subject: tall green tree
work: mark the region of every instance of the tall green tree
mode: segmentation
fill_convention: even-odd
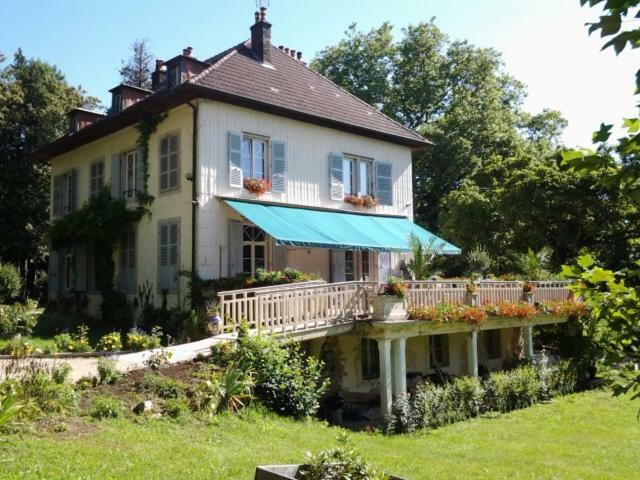
[[[132,53],[127,61],[122,60],[122,65],[119,71],[122,82],[131,85],[142,88],[150,89],[152,84],[151,79],[153,56],[150,50],[149,39],[136,39],[130,47]]]
[[[44,236],[48,222],[50,168],[48,163],[35,159],[34,154],[41,147],[67,133],[68,127],[67,113],[74,107],[95,107],[98,100],[87,96],[81,88],[69,86],[61,72],[55,67],[37,59],[27,59],[19,49],[14,55],[13,62],[0,69],[0,217],[2,225],[0,229],[0,260],[18,265],[24,275],[43,261],[46,251]]]

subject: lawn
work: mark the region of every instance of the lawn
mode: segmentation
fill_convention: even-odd
[[[588,392],[557,399],[551,404],[539,405],[509,414],[477,419],[449,426],[436,431],[408,436],[389,437],[377,434],[353,433],[352,437],[361,453],[376,465],[391,473],[412,479],[509,478],[517,479],[562,478],[636,478],[640,469],[640,424],[636,419],[638,404],[623,398],[611,398],[607,392]],[[4,479],[47,478],[120,479],[124,478],[157,479],[252,479],[255,466],[259,464],[300,462],[306,450],[316,450],[333,445],[337,430],[316,421],[298,422],[251,410],[239,416],[225,415],[218,417],[209,425],[190,419],[178,423],[166,420],[147,420],[137,423],[127,420],[81,423],[73,422],[69,430],[58,433],[34,433],[10,436],[0,449],[0,477]]]

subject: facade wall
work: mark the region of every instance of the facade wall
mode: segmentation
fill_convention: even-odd
[[[149,171],[148,190],[155,198],[151,206],[151,215],[143,218],[136,227],[136,253],[137,283],[141,284],[147,279],[152,285],[157,286],[158,242],[158,223],[170,219],[180,219],[180,242],[179,261],[181,270],[189,270],[191,265],[191,183],[185,179],[185,174],[192,171],[192,118],[191,109],[187,106],[181,106],[170,111],[168,117],[159,125],[155,134],[151,136],[149,143]],[[111,156],[136,149],[138,133],[133,125],[53,159],[51,163],[52,176],[74,169],[77,173],[77,209],[89,200],[90,164],[95,160],[100,159],[104,160],[104,182],[108,185],[111,181]],[[161,193],[159,174],[160,139],[168,134],[179,133],[180,149],[180,160],[177,190]],[[118,277],[119,252],[116,252],[116,280]],[[160,296],[156,288],[154,294],[157,305],[160,301]],[[95,303],[89,310],[95,310]]]
[[[200,275],[206,278],[214,278],[228,275],[228,238],[227,221],[236,215],[217,196],[253,199],[258,198],[244,189],[229,187],[228,132],[233,131],[285,142],[286,154],[286,191],[282,193],[266,192],[259,200],[348,211],[357,209],[343,201],[330,199],[329,156],[330,152],[340,152],[392,163],[393,193],[393,206],[379,206],[365,211],[369,213],[392,214],[412,217],[412,193],[411,152],[410,148],[248,109],[214,101],[200,101],[198,158],[200,163],[198,231],[198,267]],[[292,253],[292,261],[327,274],[328,263],[316,266],[319,260],[314,260],[310,266],[303,253]],[[392,254],[392,263],[395,269],[400,256]]]

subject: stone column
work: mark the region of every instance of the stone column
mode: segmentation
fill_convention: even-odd
[[[381,413],[384,415],[391,413],[392,399],[392,381],[391,358],[391,339],[385,338],[377,339],[378,343],[379,356],[380,380]]]
[[[533,325],[523,327],[524,347],[524,355],[527,360],[532,360],[534,355],[533,346]]]
[[[393,393],[396,398],[401,395],[406,395],[407,391],[406,376],[406,338],[397,338],[392,341],[393,373]]]
[[[468,366],[468,376],[478,377],[478,347],[477,343],[478,339],[478,330],[473,330],[467,334],[467,344]]]

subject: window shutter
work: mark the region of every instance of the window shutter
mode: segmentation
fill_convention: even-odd
[[[69,198],[66,200],[68,201],[67,210],[69,212],[74,212],[77,208],[77,169],[72,169],[71,173],[68,177],[68,181],[71,183],[68,186]]]
[[[242,155],[241,151],[242,145],[242,134],[235,132],[228,132],[228,151],[229,173],[229,187],[242,188],[243,183],[242,160],[241,162]]]
[[[274,140],[271,145],[271,190],[274,192],[286,192],[286,153],[285,142]]]
[[[392,175],[391,172],[392,168],[391,163],[385,162],[376,162],[375,166],[376,174],[376,197],[380,205],[393,205]]]
[[[135,181],[136,185],[135,186],[136,192],[143,193],[145,192],[145,185],[146,181],[145,177],[144,164],[142,157],[142,150],[138,149],[136,152],[136,177]]]
[[[242,253],[243,241],[242,232],[243,234],[242,222],[235,220],[228,220],[228,252],[229,256],[228,261],[228,275],[231,277],[242,272]]]
[[[161,140],[160,145],[160,189],[161,191],[165,190],[169,188],[169,139],[170,138],[166,137]]]
[[[63,177],[60,175],[55,175],[53,179],[53,199],[52,212],[54,217],[62,215],[63,211]]]
[[[159,225],[159,239],[158,243],[159,247],[158,272],[158,282],[160,290],[170,290],[175,288],[180,262],[179,258],[180,238],[180,226],[178,222],[173,223],[165,223]]]
[[[48,285],[49,293],[58,293],[60,290],[60,256],[58,251],[51,251],[49,257]]]
[[[276,270],[281,270],[287,267],[288,257],[288,253],[287,246],[283,245],[274,245],[274,249],[273,268]]]
[[[127,161],[126,154],[121,155],[120,168],[120,187],[119,198],[126,199],[125,192],[132,186],[127,186]]]
[[[121,162],[120,155],[111,155],[111,174],[110,179],[111,191],[111,195],[113,199],[121,199]]]
[[[330,173],[330,198],[333,200],[343,200],[344,194],[343,171],[343,158],[341,154],[337,153],[331,153],[329,157]]]
[[[80,244],[75,247],[75,291],[87,291],[87,249],[86,244]]]
[[[331,282],[344,282],[346,278],[345,273],[345,250],[330,250],[331,272]]]

